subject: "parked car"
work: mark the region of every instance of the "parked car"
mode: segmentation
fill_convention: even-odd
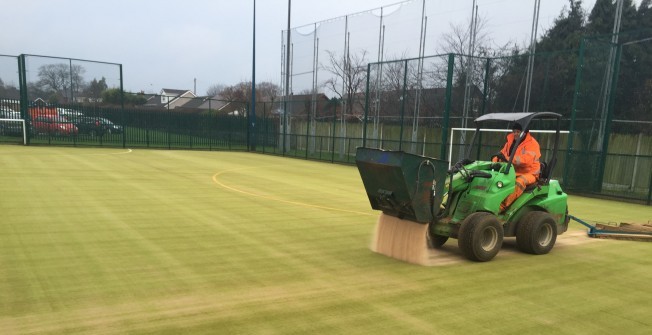
[[[53,116],[50,115],[46,116],[38,116],[33,120],[31,125],[32,129],[32,133],[39,134],[62,135],[66,136],[75,135],[78,133],[78,129],[72,122],[65,118],[58,116]]]
[[[84,116],[82,117],[76,116],[78,117],[68,117],[68,121],[69,120],[74,123],[78,130],[80,134],[89,134],[93,136],[98,136],[109,135],[115,133],[123,133],[123,127],[115,124],[109,120],[105,118],[97,117],[88,117]]]
[[[0,135],[21,135],[23,131],[21,123],[17,122],[7,121],[0,121]],[[0,108],[0,119],[20,119],[20,113],[15,111],[8,108]]]
[[[109,120],[105,118],[100,117],[98,118],[97,118],[102,126],[105,130],[106,133],[110,134],[114,133],[118,134],[123,133],[123,129],[124,130],[122,125],[118,125]]]
[[[85,115],[81,112],[76,110],[64,108],[56,108],[58,116],[59,115],[60,116],[69,118],[70,117],[82,117]]]

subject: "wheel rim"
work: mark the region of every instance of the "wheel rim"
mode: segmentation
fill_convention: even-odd
[[[498,241],[498,234],[497,230],[493,227],[488,227],[483,231],[481,243],[481,248],[486,251],[490,251],[494,249]]]
[[[545,224],[539,229],[538,236],[538,244],[542,246],[546,246],[551,242],[553,235],[552,228],[549,224]]]

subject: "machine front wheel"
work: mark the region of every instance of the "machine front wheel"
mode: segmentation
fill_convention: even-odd
[[[500,250],[502,246],[504,235],[504,231],[502,226],[498,220],[493,214],[485,212],[477,212],[470,215],[462,222],[458,236],[458,246],[467,258],[474,261],[483,262],[493,259]]]
[[[534,211],[525,214],[519,222],[516,231],[516,240],[518,248],[523,252],[537,255],[546,254],[552,249],[556,241],[557,233],[557,226],[555,220],[549,213],[541,211]]]

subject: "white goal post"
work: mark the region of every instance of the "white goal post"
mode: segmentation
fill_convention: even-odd
[[[451,132],[449,144],[448,153],[449,169],[452,165],[453,145],[454,145],[455,133],[457,131],[463,132],[468,131],[475,132],[477,128],[451,128]],[[480,132],[496,132],[509,133],[513,131],[510,129],[487,129],[481,128]],[[551,133],[553,134],[557,132],[554,130],[530,130],[531,133]],[[568,134],[571,133],[567,130],[560,130],[560,134]],[[465,145],[468,143],[464,143]]]
[[[23,145],[27,145],[27,137],[26,124],[24,119],[12,119],[0,118],[0,136],[15,135],[19,136],[22,135],[22,141]]]

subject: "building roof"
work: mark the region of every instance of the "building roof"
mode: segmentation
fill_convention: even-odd
[[[182,95],[188,92],[190,92],[194,97],[194,94],[189,90],[170,89],[163,88],[161,91],[161,95],[170,95],[177,96]]]

